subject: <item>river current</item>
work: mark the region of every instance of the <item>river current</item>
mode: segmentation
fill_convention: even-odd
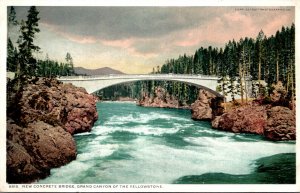
[[[97,106],[99,118],[91,132],[75,135],[78,153],[77,159],[66,165],[59,168],[52,169],[50,176],[37,183],[56,183],[63,184],[72,183],[123,184],[139,184],[148,183],[157,184],[190,183],[280,183],[279,177],[273,176],[274,180],[270,176],[274,174],[262,169],[267,163],[276,168],[280,166],[281,173],[287,171],[294,173],[295,157],[295,142],[274,142],[267,140],[260,136],[248,134],[236,134],[212,129],[209,122],[192,120],[190,110],[148,108],[137,106],[133,103],[109,102],[98,102]],[[262,176],[272,181],[263,182],[258,179]],[[271,159],[264,160],[267,156],[276,156]],[[262,171],[267,173],[258,172],[259,167]],[[283,174],[285,178],[291,174]],[[293,178],[289,182],[293,182]]]

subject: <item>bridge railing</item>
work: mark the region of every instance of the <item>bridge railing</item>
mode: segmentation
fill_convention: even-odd
[[[168,73],[170,74],[118,74],[100,75],[93,75],[85,76],[81,75],[77,76],[62,76],[57,78],[60,80],[76,80],[93,79],[97,79],[124,78],[145,78],[150,77],[148,78],[155,77],[159,77],[186,78],[193,78],[214,79],[218,79],[221,77],[208,75],[196,74],[174,74]]]

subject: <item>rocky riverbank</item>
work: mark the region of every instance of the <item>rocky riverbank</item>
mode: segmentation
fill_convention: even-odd
[[[220,116],[215,118],[212,122],[212,127],[216,129],[238,133],[249,133],[258,134],[272,140],[295,140],[296,138],[295,113],[287,107],[277,106],[271,107],[273,106],[262,105],[264,106],[245,106],[236,108],[229,111]]]
[[[28,183],[41,178],[48,176],[51,168],[62,166],[67,163],[76,158],[76,145],[72,135],[77,133],[90,131],[98,116],[96,109],[96,104],[97,98],[87,93],[84,89],[76,87],[70,84],[64,84],[54,79],[42,78],[33,78],[23,83],[21,91],[17,93],[12,92],[8,102],[7,113],[7,183]]]
[[[212,128],[237,133],[249,133],[261,135],[271,140],[296,140],[296,126],[295,111],[283,106],[279,106],[280,97],[274,98],[272,94],[273,99],[267,104],[261,104],[256,101],[241,106],[237,106],[225,111],[220,100],[206,91],[200,90],[198,98],[191,106],[192,118],[196,120],[207,120],[212,121]]]
[[[178,99],[175,97],[169,94],[164,88],[160,87],[156,87],[155,89],[154,96],[150,96],[146,93],[143,93],[143,95],[141,99],[137,101],[137,105],[143,106],[146,107],[150,107],[169,108],[180,108],[189,109],[190,107],[189,105],[185,104],[180,104]]]

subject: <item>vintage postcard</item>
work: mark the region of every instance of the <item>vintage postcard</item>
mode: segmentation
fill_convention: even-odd
[[[299,191],[299,180],[296,124],[297,72],[297,23],[296,16],[299,9],[295,1],[278,1],[274,3],[255,1],[214,1],[210,2],[174,1],[118,1],[114,2],[74,1],[7,1],[1,2],[1,30],[2,49],[1,53],[2,93],[1,174],[0,191],[12,192],[16,191],[119,192],[232,192],[294,192]]]

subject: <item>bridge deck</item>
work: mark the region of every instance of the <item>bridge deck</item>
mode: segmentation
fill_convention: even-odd
[[[166,78],[193,79],[200,79],[217,80],[221,78],[217,76],[204,75],[196,74],[110,74],[108,75],[97,75],[81,76],[83,75],[77,76],[62,76],[57,79],[60,80],[81,80],[90,79],[94,80],[101,79],[126,79],[131,78],[129,79],[142,78],[162,78],[166,79]]]

